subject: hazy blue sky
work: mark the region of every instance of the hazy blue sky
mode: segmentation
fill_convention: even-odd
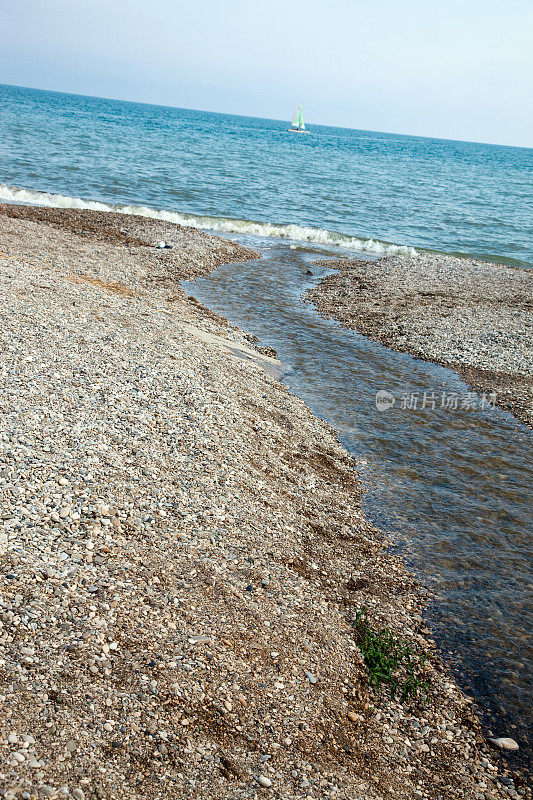
[[[20,0],[10,3],[0,0],[0,82],[26,86],[265,117],[289,118],[296,102],[303,102],[307,121],[359,128],[500,143],[533,146],[533,0],[323,0],[185,0]]]

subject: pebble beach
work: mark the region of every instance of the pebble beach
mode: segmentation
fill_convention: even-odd
[[[418,253],[414,258],[394,256],[371,261],[344,259],[322,262],[336,271],[307,293],[307,299],[312,301],[320,312],[391,348],[453,368],[479,395],[494,396],[499,407],[510,412],[528,426],[533,426],[533,270],[447,255]]]
[[[532,797],[524,775],[513,769],[505,730],[489,743],[471,706],[438,658],[422,616],[426,595],[361,512],[361,486],[352,460],[330,429],[277,380],[283,366],[249,335],[185,295],[179,280],[207,273],[226,262],[257,258],[259,254],[219,237],[158,220],[100,212],[2,205],[0,209],[1,367],[0,491],[3,499],[0,550],[0,795],[7,799],[72,798],[78,800],[182,798],[288,798],[466,800]],[[354,628],[357,612],[364,609],[373,630],[388,629],[420,656],[428,696],[402,699],[372,687]],[[524,377],[526,346],[518,329],[529,324],[520,307],[513,316],[511,362],[490,363],[490,372]],[[328,279],[341,317],[343,299],[362,268],[354,262],[340,262],[341,273]],[[508,282],[509,305],[531,285],[521,276],[518,287]],[[366,274],[395,266],[388,260],[365,264]],[[321,285],[313,299],[325,313],[328,294]],[[527,402],[511,410],[526,421]]]

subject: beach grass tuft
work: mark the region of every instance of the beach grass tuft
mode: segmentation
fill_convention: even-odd
[[[354,627],[357,643],[362,653],[368,672],[370,684],[378,693],[384,683],[390,687],[390,695],[393,700],[398,696],[401,703],[411,699],[425,700],[429,695],[429,683],[424,672],[426,656],[416,654],[412,647],[386,628],[376,631],[369,625],[366,611],[357,611]]]

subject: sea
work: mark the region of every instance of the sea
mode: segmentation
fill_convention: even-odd
[[[0,85],[0,200],[141,213],[218,232],[252,234],[379,254],[406,253],[421,249],[471,255],[518,265],[533,266],[533,150],[315,125],[309,108],[308,134],[288,134],[289,121],[253,118]]]
[[[363,480],[365,513],[387,535],[390,548],[401,555],[429,594],[426,619],[443,656],[462,688],[474,698],[488,733],[515,737],[521,748],[512,763],[523,763],[529,750],[533,651],[531,635],[533,441],[529,430],[509,414],[476,401],[474,409],[402,411],[398,404],[386,415],[376,407],[376,392],[453,394],[466,397],[470,390],[453,371],[387,349],[320,316],[301,296],[328,271],[327,260],[340,255],[371,259],[390,254],[411,255],[426,251],[466,255],[528,268],[533,266],[533,150],[314,125],[310,108],[307,134],[290,133],[288,120],[258,119],[0,85],[0,201],[139,214],[192,226],[231,238],[261,253],[261,260],[222,266],[209,276],[185,283],[186,291],[276,349],[287,369],[283,381],[332,427],[355,459]]]

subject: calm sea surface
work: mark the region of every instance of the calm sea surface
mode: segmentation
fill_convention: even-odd
[[[0,86],[0,200],[16,199],[11,186],[32,190],[17,199],[43,203],[47,200],[33,195],[35,191],[65,195],[61,203],[70,205],[75,197],[119,205],[145,206],[175,212],[177,222],[190,215],[199,226],[222,231],[273,235],[382,253],[387,250],[383,243],[471,254],[533,266],[533,150],[309,125],[310,134],[287,134],[288,122],[241,117]]]
[[[394,544],[438,600],[427,611],[438,642],[462,685],[475,696],[493,733],[513,736],[527,747],[532,655],[530,606],[532,581],[531,504],[533,450],[530,432],[506,413],[489,409],[408,411],[398,405],[387,413],[376,411],[375,392],[385,388],[396,394],[431,391],[466,395],[467,387],[450,371],[389,350],[320,317],[300,299],[307,286],[327,270],[314,268],[311,280],[306,274],[312,260],[351,252],[371,258],[384,254],[425,249],[467,254],[533,267],[533,150],[313,126],[309,135],[288,134],[286,123],[0,86],[0,200],[140,213],[223,233],[263,253],[262,261],[221,267],[210,276],[188,284],[186,290],[274,347],[291,369],[284,380],[316,413],[330,422],[358,461],[366,481],[365,507],[372,520],[394,535]]]

